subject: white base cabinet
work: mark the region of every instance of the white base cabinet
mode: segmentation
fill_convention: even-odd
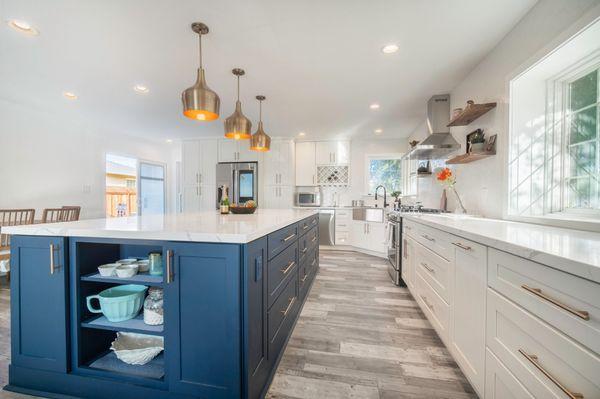
[[[385,254],[387,250],[386,234],[387,230],[387,223],[382,223],[358,221],[353,220],[351,223],[351,242],[353,246],[359,248],[378,253]]]

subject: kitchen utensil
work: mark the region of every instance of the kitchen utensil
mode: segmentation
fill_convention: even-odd
[[[149,274],[152,275],[163,275],[162,254],[159,252],[150,252],[149,255]]]
[[[137,274],[137,265],[131,264],[123,264],[118,266],[115,270],[117,277],[122,278],[128,278],[132,277]]]
[[[135,333],[121,332],[117,332],[117,337],[111,344],[110,350],[114,351],[118,359],[128,364],[135,365],[143,365],[149,362],[157,356],[160,352],[164,350],[164,341],[163,337]]]
[[[112,263],[110,264],[105,264],[101,265],[97,268],[100,275],[104,277],[109,277],[114,275],[115,273],[115,269],[120,265],[116,263]]]
[[[130,284],[113,287],[105,290],[96,295],[91,295],[86,298],[87,309],[92,313],[102,313],[111,322],[118,322],[128,320],[137,316],[141,308],[147,287],[142,285]],[[93,308],[91,301],[98,298],[100,308]]]

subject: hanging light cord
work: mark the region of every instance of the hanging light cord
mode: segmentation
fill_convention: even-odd
[[[202,35],[203,34],[199,33],[199,65],[201,70],[203,68],[202,61],[202,45],[201,41]]]
[[[259,103],[259,121],[262,122],[262,100],[260,100]]]
[[[240,99],[240,77],[241,76],[237,75],[237,100],[239,103]]]

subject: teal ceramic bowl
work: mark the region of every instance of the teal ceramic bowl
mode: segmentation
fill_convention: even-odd
[[[142,306],[147,288],[147,286],[132,284],[113,287],[102,291],[97,295],[88,296],[86,299],[88,310],[93,313],[102,313],[110,322],[118,322],[128,320],[137,316]],[[99,309],[92,306],[92,299],[98,299],[100,307]]]

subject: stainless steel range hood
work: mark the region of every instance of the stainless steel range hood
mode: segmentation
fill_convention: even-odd
[[[430,98],[427,105],[427,124],[430,135],[420,143],[408,154],[411,159],[425,160],[436,159],[444,159],[451,153],[459,149],[460,145],[449,132],[447,125],[449,123],[450,109],[450,95],[447,94],[443,95],[437,95]]]

